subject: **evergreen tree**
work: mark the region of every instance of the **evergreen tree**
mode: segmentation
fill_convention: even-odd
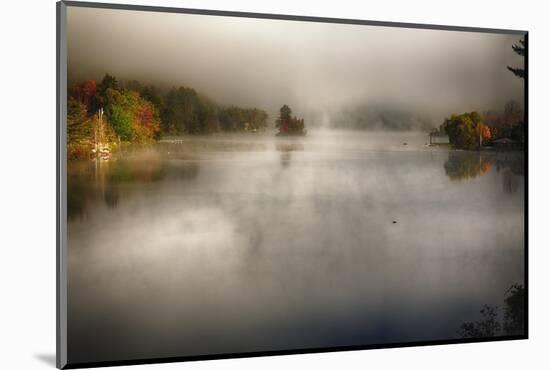
[[[516,54],[517,54],[524,57],[525,55],[526,48],[525,47],[525,40],[519,40],[519,45],[517,44],[513,45],[512,48]],[[520,78],[525,78],[525,69],[523,68],[516,68],[508,66],[507,65],[507,69],[513,73],[515,75]]]

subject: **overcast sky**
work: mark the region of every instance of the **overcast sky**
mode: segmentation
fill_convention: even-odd
[[[100,79],[107,72],[122,80],[134,79],[167,87],[182,85],[192,87],[220,103],[262,108],[273,114],[285,102],[300,116],[313,112],[334,112],[346,107],[362,104],[378,104],[404,106],[441,118],[454,112],[477,110],[500,109],[510,98],[523,102],[523,82],[506,69],[506,65],[523,66],[522,58],[513,52],[511,46],[518,41],[519,36],[466,32],[427,30],[227,17],[68,7],[68,60],[69,80]]]

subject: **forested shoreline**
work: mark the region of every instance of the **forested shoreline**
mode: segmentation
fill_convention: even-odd
[[[87,80],[75,83],[69,88],[67,106],[67,153],[69,159],[93,157],[109,158],[112,152],[125,143],[147,143],[156,141],[163,136],[202,135],[220,132],[257,132],[267,128],[268,115],[264,110],[252,107],[223,106],[192,88],[182,86],[163,91],[153,85],[144,85],[135,79],[122,83],[107,72],[101,81]],[[523,149],[525,137],[524,111],[520,104],[511,100],[504,107],[503,111],[467,112],[460,114],[450,114],[439,127],[433,128],[429,134],[431,138],[439,136],[448,136],[449,143],[453,149],[476,150],[492,146],[507,149]],[[340,125],[366,129],[372,126],[373,119],[379,119],[387,128],[412,128],[420,121],[420,128],[427,131],[429,124],[427,118],[403,111],[380,111],[369,109],[348,115],[350,123]],[[280,135],[306,135],[304,120],[291,115],[292,111],[286,104],[281,107],[279,116],[275,123]],[[508,70],[521,79],[525,78],[524,69],[507,66]],[[519,55],[525,55],[525,44],[521,41],[512,49]]]
[[[525,133],[524,114],[523,110],[517,102],[510,101],[505,104],[503,111],[489,111],[482,114],[475,111],[458,114],[453,114],[449,117],[445,118],[444,122],[437,128],[433,129],[430,135],[435,136],[447,135],[449,139],[449,144],[456,149],[475,150],[494,146],[504,142],[509,145],[513,144],[514,148],[519,148],[523,147],[525,140]]]
[[[505,149],[522,149],[526,140],[525,134],[526,130],[524,117],[525,117],[523,108],[515,101],[511,100],[506,103],[502,112],[488,111],[483,114],[476,112],[467,112],[460,114],[454,114],[444,120],[440,127],[433,130],[431,135],[436,135],[447,134],[449,138],[449,142],[453,148],[470,150],[481,149],[487,146],[493,146]],[[512,50],[519,56],[524,57],[526,52],[525,40],[519,40],[519,43],[512,46]],[[515,67],[507,66],[507,70],[521,80],[525,80],[525,69],[521,67]]]
[[[123,143],[146,143],[156,141],[163,135],[196,135],[220,132],[257,132],[266,128],[268,115],[265,111],[257,108],[246,108],[234,106],[222,106],[190,87],[175,87],[165,92],[152,85],[144,85],[134,80],[122,84],[113,76],[106,74],[101,81],[87,80],[73,84],[68,90],[67,115],[67,147],[69,160],[97,156],[107,157]]]

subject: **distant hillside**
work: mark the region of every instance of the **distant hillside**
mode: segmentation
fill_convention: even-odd
[[[419,114],[405,108],[379,105],[365,105],[347,108],[331,115],[329,126],[335,128],[377,130],[391,130],[410,131],[415,130],[428,131],[435,127],[433,119],[427,116]]]

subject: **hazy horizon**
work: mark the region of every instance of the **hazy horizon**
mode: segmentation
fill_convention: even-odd
[[[520,35],[514,35],[337,24],[199,15],[69,7],[68,12],[68,64],[69,82],[91,79],[100,80],[106,72],[123,81],[135,80],[165,88],[181,85],[192,88],[223,105],[236,105],[264,109],[273,117],[282,104],[289,104],[297,115],[328,120],[344,111],[365,107],[383,107],[420,114],[437,123],[450,114],[471,111],[501,110],[506,101],[513,100],[523,103],[523,82],[506,69],[506,65],[523,66],[522,58],[513,52],[512,45],[518,42]]]

